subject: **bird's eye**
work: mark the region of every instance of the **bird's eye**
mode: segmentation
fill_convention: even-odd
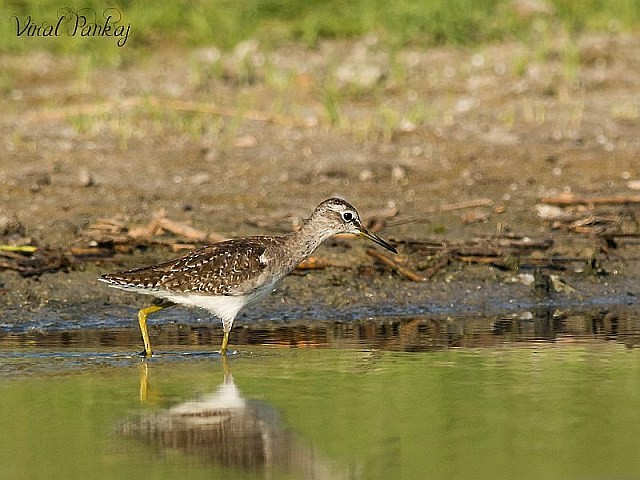
[[[343,220],[348,222],[352,221],[354,217],[352,213],[347,211],[348,212],[344,212],[342,215]]]

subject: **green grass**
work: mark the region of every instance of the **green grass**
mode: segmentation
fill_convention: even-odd
[[[28,14],[37,22],[56,23],[60,6],[67,6],[73,10],[90,7],[100,16],[106,7],[115,6],[122,12],[124,22],[131,23],[132,33],[125,47],[146,50],[168,45],[181,46],[215,45],[222,49],[230,49],[240,41],[252,37],[258,38],[264,45],[276,45],[285,41],[300,41],[312,46],[324,38],[353,38],[375,31],[386,44],[397,46],[417,44],[426,46],[442,44],[470,45],[513,38],[528,38],[533,18],[520,18],[514,13],[511,0],[402,0],[395,2],[376,0],[257,0],[179,1],[167,4],[158,2],[71,0],[61,3],[57,0],[13,1],[0,0],[0,9],[4,17],[0,23],[0,52],[20,52],[37,48],[59,53],[77,53],[90,52],[102,58],[120,59],[122,52],[111,38],[85,38],[62,36],[58,38],[35,38],[17,37],[14,15],[23,20]],[[640,3],[636,0],[552,0],[556,12],[552,19],[573,33],[588,30],[637,30],[640,25]]]

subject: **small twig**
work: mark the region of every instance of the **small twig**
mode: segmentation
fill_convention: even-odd
[[[15,260],[23,260],[25,257],[25,255],[21,253],[0,250],[0,257],[7,258]]]
[[[444,212],[462,209],[493,205],[493,200],[486,198],[477,199],[466,201],[443,205],[436,209]]]
[[[580,197],[572,195],[562,195],[554,197],[546,197],[541,199],[541,203],[551,205],[562,206],[585,205],[627,205],[640,203],[640,196],[619,196],[597,197]]]
[[[120,234],[126,231],[126,227],[124,223],[116,219],[106,219],[103,218],[99,219],[88,227],[89,230],[95,232],[100,232],[112,235]]]
[[[146,227],[131,229],[128,231],[130,237],[136,239],[141,239],[147,241],[151,241],[152,237],[161,229],[160,224],[162,220],[166,215],[166,211],[163,209],[155,213],[152,219]]]
[[[459,255],[455,255],[455,259],[459,261],[468,263],[485,264],[493,264],[500,260],[501,257],[497,255],[495,256],[468,255],[463,255],[457,254]]]
[[[296,268],[298,270],[306,270],[325,269],[331,265],[329,261],[323,258],[319,257],[309,257],[298,264]]]
[[[472,211],[466,212],[461,215],[461,219],[464,224],[478,223],[487,221],[491,215],[485,211],[475,210]]]
[[[206,240],[208,236],[206,232],[194,228],[185,224],[162,217],[159,222],[159,227],[162,229],[174,234],[196,242],[202,242]]]
[[[6,261],[0,259],[0,269],[3,269],[16,271],[20,272],[21,271],[25,269],[21,267],[15,263]]]
[[[546,250],[550,248],[554,245],[554,240],[550,238],[533,239],[529,237],[524,236],[522,237],[498,237],[494,240],[490,239],[478,239],[479,242],[488,241],[501,247],[522,250]]]
[[[423,282],[427,280],[425,278],[409,269],[409,268],[401,265],[394,260],[388,257],[382,253],[372,248],[367,248],[366,251],[367,254],[380,261],[391,268],[398,273],[408,279],[415,282]]]
[[[170,248],[172,252],[180,252],[186,250],[193,250],[197,248],[197,244],[183,243],[170,243]]]
[[[72,247],[67,250],[67,253],[71,254],[74,257],[108,257],[113,255],[113,250],[109,248],[99,247],[85,247],[87,248],[79,247]]]
[[[216,233],[208,233],[180,222],[174,221],[167,218],[162,218],[160,221],[160,228],[173,234],[184,238],[193,242],[202,243],[217,243],[228,239],[226,237]]]
[[[127,245],[132,243],[132,236],[123,234],[121,235],[102,235],[98,236],[96,235],[92,235],[94,241],[98,244],[102,245],[106,244],[118,246]]]
[[[429,268],[424,272],[424,279],[428,280],[434,277],[440,270],[448,265],[450,261],[451,257],[450,253],[446,253],[448,254],[443,255]]]

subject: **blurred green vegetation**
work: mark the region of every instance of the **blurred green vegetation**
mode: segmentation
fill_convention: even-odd
[[[300,41],[312,46],[324,38],[353,38],[373,32],[389,46],[450,44],[467,45],[516,38],[527,39],[538,18],[545,18],[572,33],[587,30],[608,31],[637,30],[640,25],[640,2],[636,0],[547,0],[439,0],[402,0],[395,2],[376,0],[309,0],[305,2],[294,0],[217,0],[213,1],[183,0],[169,3],[122,0],[111,2],[91,0],[54,0],[12,1],[0,0],[0,10],[5,14],[0,26],[0,51],[18,53],[36,48],[59,53],[97,52],[99,56],[120,55],[113,38],[85,39],[62,36],[58,38],[37,38],[17,37],[15,15],[23,22],[29,14],[35,23],[57,23],[59,9],[67,7],[74,11],[92,8],[100,19],[105,8],[114,7],[122,12],[123,22],[132,24],[131,35],[126,46],[147,50],[167,46],[183,46],[214,45],[222,49],[229,49],[244,39],[257,38],[263,45],[272,46],[287,41]],[[531,5],[552,11],[531,13]]]

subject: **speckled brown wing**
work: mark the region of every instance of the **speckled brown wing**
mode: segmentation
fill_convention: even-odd
[[[195,292],[211,295],[242,295],[250,293],[261,283],[257,281],[268,265],[264,255],[267,247],[273,241],[268,237],[242,238],[234,239],[198,249],[183,257],[160,264],[119,273],[103,275],[100,279],[115,286],[125,289],[154,291],[167,289],[176,292]]]

